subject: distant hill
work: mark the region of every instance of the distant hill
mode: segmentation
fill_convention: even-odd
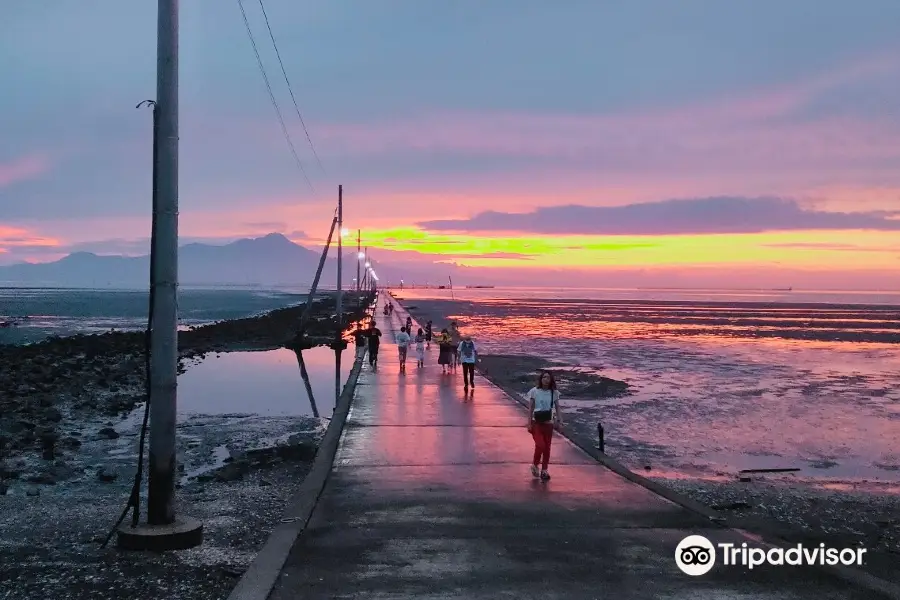
[[[320,258],[320,251],[309,249],[294,243],[281,234],[273,233],[263,237],[239,240],[225,245],[193,243],[181,246],[179,253],[179,281],[181,285],[302,286],[311,284]],[[99,255],[87,252],[76,252],[54,262],[33,264],[23,263],[0,267],[0,283],[8,285],[73,287],[80,288],[146,288],[149,282],[149,255],[134,257]],[[421,278],[428,277],[430,269],[401,267],[396,273],[389,264],[377,263],[376,268],[382,283],[393,277]],[[323,271],[320,287],[334,289],[337,262],[332,248]],[[343,282],[349,288],[356,273],[356,251],[345,249]]]

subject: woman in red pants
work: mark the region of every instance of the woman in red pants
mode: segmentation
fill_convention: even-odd
[[[554,428],[562,425],[562,421],[559,407],[559,395],[554,377],[550,372],[542,371],[536,385],[525,395],[529,402],[528,414],[529,418],[527,427],[535,442],[535,447],[531,471],[533,476],[546,481],[550,479],[548,468],[551,445]]]

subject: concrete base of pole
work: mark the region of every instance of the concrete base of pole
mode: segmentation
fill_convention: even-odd
[[[203,527],[200,521],[181,515],[174,523],[167,525],[152,525],[142,524],[133,528],[128,524],[124,524],[118,528],[117,546],[121,549],[127,550],[161,552],[165,551],[189,549],[201,545],[203,537]]]

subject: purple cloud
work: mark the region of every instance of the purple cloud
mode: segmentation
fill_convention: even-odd
[[[551,234],[618,235],[712,234],[799,230],[848,230],[852,229],[893,231],[900,230],[900,220],[883,211],[850,213],[828,212],[805,208],[791,199],[779,198],[710,197],[693,199],[678,199],[611,207],[595,207],[574,205],[540,208],[528,213],[485,211],[468,219],[423,221],[418,226],[430,231],[464,231],[468,232],[509,231]]]

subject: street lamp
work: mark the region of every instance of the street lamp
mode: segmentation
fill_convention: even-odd
[[[340,236],[342,237],[346,237],[350,234],[349,229],[345,228],[341,228],[340,231]]]

